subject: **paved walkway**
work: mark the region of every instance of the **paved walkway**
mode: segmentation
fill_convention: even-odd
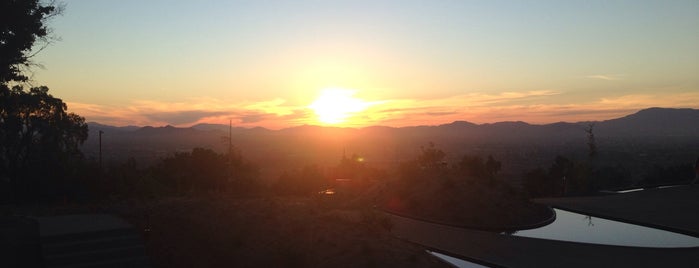
[[[389,214],[394,224],[392,233],[401,238],[427,247],[436,251],[458,256],[471,261],[503,267],[699,267],[699,247],[674,249],[669,247],[664,249],[599,245],[502,235],[495,233],[446,226]],[[653,190],[609,196],[597,197],[542,199],[537,202],[556,206],[598,216],[617,218],[629,218],[633,222],[642,222],[648,225],[661,226],[689,233],[696,232],[699,226],[696,199],[699,188],[691,186]]]
[[[650,189],[641,191],[594,197],[579,197],[536,199],[535,202],[589,215],[606,218],[678,232],[699,237],[699,185],[686,185],[668,188]]]

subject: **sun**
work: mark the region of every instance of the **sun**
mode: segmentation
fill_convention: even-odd
[[[336,88],[323,89],[318,98],[310,105],[308,107],[314,111],[321,123],[330,124],[337,124],[345,122],[351,116],[366,109],[371,104],[353,96],[357,92],[354,90]]]

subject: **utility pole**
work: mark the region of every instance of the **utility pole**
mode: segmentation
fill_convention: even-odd
[[[233,179],[233,168],[232,166],[233,162],[233,158],[232,151],[233,153],[232,144],[232,120],[229,120],[229,134],[228,163],[228,178],[229,184]]]
[[[102,134],[104,133],[101,129],[99,132],[99,162],[100,174],[102,171]]]
[[[231,156],[232,150],[232,120],[229,120],[229,156]]]

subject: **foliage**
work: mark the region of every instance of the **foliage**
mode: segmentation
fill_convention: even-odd
[[[423,169],[432,171],[442,169],[445,165],[444,158],[445,160],[446,154],[442,150],[435,148],[434,144],[430,142],[428,147],[421,147],[421,153],[416,160],[420,167]]]
[[[244,159],[238,153],[229,158],[228,154],[219,154],[209,149],[195,148],[190,152],[181,152],[162,159],[153,166],[141,167],[132,157],[123,163],[109,166],[96,185],[91,185],[91,189],[103,197],[118,198],[130,197],[143,199],[172,196],[207,194],[211,192],[223,192],[228,194],[241,195],[257,193],[260,189],[258,168]]]
[[[490,181],[494,180],[496,175],[500,170],[502,166],[501,162],[496,160],[490,155],[488,157],[485,161],[479,156],[464,155],[460,162],[457,165],[458,173],[462,176],[466,178],[474,178],[482,180],[486,179]]]
[[[694,177],[694,169],[690,163],[683,164],[677,164],[664,166],[660,165],[654,165],[643,177],[641,184],[645,186],[652,186],[672,184],[681,183],[685,183],[692,180]]]
[[[450,171],[448,168],[448,163],[445,161],[446,155],[441,149],[436,148],[434,144],[430,142],[427,147],[421,146],[420,149],[420,153],[414,160],[401,163],[398,170],[398,174],[404,185],[405,184],[412,184],[427,180],[446,180],[449,176]]]
[[[4,84],[0,86],[0,176],[9,181],[11,188],[16,190],[16,197],[22,196],[28,199],[36,187],[49,188],[49,179],[69,176],[82,156],[78,147],[87,139],[88,131],[84,118],[72,113],[68,113],[66,104],[60,99],[48,94],[48,87],[35,87],[27,90],[18,85],[8,89]]]
[[[50,32],[49,28],[45,25],[47,20],[51,17],[60,13],[60,8],[53,3],[45,4],[38,0],[6,0],[0,2],[0,85],[5,85],[9,82],[13,81],[22,82],[27,81],[28,77],[22,73],[22,69],[31,65],[29,60],[33,54],[30,54],[33,46],[38,40],[47,43]]]
[[[253,165],[245,161],[238,155],[221,155],[209,149],[198,148],[194,148],[192,152],[176,153],[171,157],[165,158],[153,168],[152,175],[156,181],[164,186],[169,190],[177,194],[182,194],[196,192],[219,191],[227,191],[239,193],[253,191],[256,187],[258,172],[257,168]]]
[[[597,148],[597,144],[595,139],[594,130],[594,123],[589,123],[585,131],[587,133],[588,143],[587,141],[588,149],[588,155],[591,159],[596,157],[598,152]]]
[[[79,147],[87,138],[88,133],[84,118],[72,113],[68,113],[66,104],[60,99],[48,94],[48,88],[44,86],[25,89],[22,84],[29,81],[29,77],[22,72],[32,65],[30,58],[49,43],[50,30],[46,25],[47,20],[60,12],[61,8],[52,2],[44,3],[38,0],[10,0],[0,2],[0,182],[3,190],[1,199],[16,202],[63,198],[84,190],[80,182],[86,179]],[[45,45],[32,54],[32,49],[37,42]]]
[[[558,179],[559,177],[552,176],[548,173],[542,168],[537,168],[524,173],[523,185],[528,194],[532,197],[539,197],[558,196],[562,191],[562,180]]]
[[[404,163],[399,171],[400,178],[390,184],[382,201],[381,206],[388,210],[411,215],[421,218],[451,223],[472,228],[485,228],[506,229],[514,225],[537,222],[550,215],[545,207],[533,205],[526,200],[524,195],[503,181],[498,179],[497,175],[502,167],[502,163],[491,156],[484,158],[480,156],[464,155],[459,162],[450,167],[447,163],[443,161],[441,150],[431,146],[425,150],[412,161]],[[424,168],[426,163],[440,163],[432,168]]]
[[[550,167],[547,172],[540,168],[532,170],[524,174],[523,185],[528,194],[532,197],[542,197],[557,196],[574,193],[577,194],[589,192],[588,172],[589,168],[583,163],[570,160],[560,155],[555,158],[553,163]]]
[[[274,185],[274,189],[278,194],[291,195],[308,195],[325,189],[329,184],[327,179],[317,165],[307,165],[300,169],[291,171],[287,171],[282,174]]]
[[[613,165],[597,166],[590,162],[575,161],[559,155],[554,160],[548,171],[538,168],[525,173],[523,177],[523,185],[528,194],[532,197],[545,197],[565,195],[585,195],[592,194],[599,190],[621,188],[629,186],[631,182],[631,176],[630,171],[621,165],[611,166]]]
[[[356,154],[354,154],[350,157],[343,156],[335,167],[331,167],[328,171],[329,185],[335,189],[338,194],[356,196],[364,192],[378,181],[386,177],[385,173],[383,171],[371,166],[366,163],[364,158]]]

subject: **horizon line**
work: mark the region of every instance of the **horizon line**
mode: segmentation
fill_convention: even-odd
[[[484,123],[476,123],[464,120],[455,120],[447,123],[437,124],[410,125],[402,126],[374,125],[358,127],[335,125],[329,124],[325,125],[321,124],[304,124],[280,128],[277,129],[260,126],[237,126],[233,125],[234,128],[245,129],[254,129],[261,128],[267,130],[277,131],[305,127],[318,127],[327,128],[350,129],[362,129],[375,127],[396,128],[394,129],[416,127],[437,127],[461,122],[471,124],[478,126],[489,125],[501,123],[523,123],[535,126],[540,126],[564,123],[570,124],[589,123],[602,122],[626,117],[647,110],[655,109],[672,110],[699,110],[694,108],[676,108],[654,107],[648,107],[629,114],[609,119],[598,120],[566,121],[560,121],[545,123],[532,123],[520,120],[509,120]],[[126,128],[130,127],[143,128],[147,127],[158,128],[172,127],[181,129],[194,128],[201,125],[212,125],[229,127],[229,124],[213,123],[198,123],[186,126],[179,126],[170,124],[160,125],[113,125],[105,124],[95,121],[89,121],[85,124],[98,124],[104,126],[120,128]]]

